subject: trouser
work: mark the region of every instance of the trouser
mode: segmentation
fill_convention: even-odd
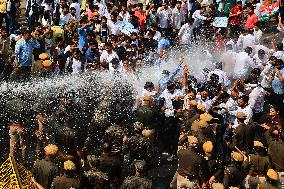
[[[28,19],[28,26],[31,31],[34,31],[35,27],[35,23],[39,20],[39,15],[35,14],[33,14],[29,16]]]
[[[176,29],[176,31],[175,32],[171,32],[171,36],[170,37],[172,42],[175,42],[178,36],[179,30],[181,29]]]
[[[10,156],[14,156],[15,152],[15,147],[19,139],[19,143],[22,154],[22,158],[25,159],[26,155],[26,149],[27,147],[24,140],[24,129],[21,127],[11,126],[10,129],[9,133],[10,137]]]
[[[175,188],[173,189],[177,188],[177,178],[178,172],[176,172],[170,184],[170,188]]]
[[[178,143],[179,135],[179,129],[178,125],[176,121],[173,117],[167,117],[169,118],[165,118],[164,128],[162,128],[162,132],[161,141],[163,145],[163,149],[165,153],[166,152],[170,154],[176,154],[177,152]]]
[[[12,15],[8,13],[7,14],[7,27],[6,25],[7,29],[7,30],[9,34],[13,34],[15,29],[15,25],[16,21],[15,23],[16,15]]]
[[[4,18],[7,25],[7,14],[5,13],[0,13],[0,26],[4,25],[3,24],[3,23]]]
[[[245,188],[250,189],[256,189],[258,185],[259,184],[265,182],[265,177],[256,176],[252,176],[248,175],[247,176],[245,180]]]
[[[170,28],[160,28],[160,32],[164,33],[166,37],[169,37],[171,33]]]
[[[283,189],[284,187],[284,172],[278,172],[279,178],[280,188]]]
[[[31,67],[27,66],[21,66],[23,67],[18,67],[14,68],[10,76],[10,79],[13,80],[21,80],[19,81],[25,80],[23,81],[30,79],[31,75]]]
[[[241,28],[240,25],[229,25],[229,29],[231,37],[232,36],[238,36],[240,32]]]
[[[178,173],[177,174],[177,189],[197,189],[201,188],[199,186],[198,180],[196,179],[192,180],[188,180],[188,179],[182,176]]]

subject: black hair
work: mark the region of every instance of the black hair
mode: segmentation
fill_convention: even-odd
[[[255,68],[251,71],[251,75],[252,74],[260,75],[261,74],[261,70],[259,68]]]
[[[28,29],[23,29],[22,32],[23,35],[27,34],[31,34],[31,31]]]
[[[251,54],[252,52],[252,47],[246,47],[244,50],[246,53]]]
[[[243,95],[238,98],[241,99],[245,102],[248,103],[249,99],[249,96],[245,95]]]
[[[233,48],[232,44],[226,44],[226,49],[229,50],[233,50]]]
[[[153,88],[154,86],[155,85],[151,82],[147,81],[144,86],[144,89],[146,89],[150,87]]]
[[[276,49],[279,51],[282,51],[283,49],[283,43],[279,43],[276,45]]]

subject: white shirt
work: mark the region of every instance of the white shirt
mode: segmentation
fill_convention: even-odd
[[[116,73],[121,73],[122,71],[122,69],[123,65],[121,60],[117,68],[115,69],[113,68],[112,63],[109,63],[109,72],[113,74]]]
[[[237,101],[230,97],[227,101],[226,103],[222,103],[218,106],[221,108],[224,108],[228,110],[229,111],[236,111],[238,107]],[[235,119],[235,116],[230,114],[225,114],[225,111],[222,110],[218,113],[223,114],[225,123],[234,123]]]
[[[112,59],[116,58],[119,59],[119,58],[116,52],[112,50],[112,53],[109,54],[106,50],[104,50],[101,55],[100,57],[100,61],[106,60],[109,64],[111,68],[112,66],[112,64],[110,63]]]
[[[265,54],[263,58],[261,60],[258,55],[259,54],[255,54],[253,57],[254,63],[254,68],[258,68],[262,70],[263,70],[264,66],[268,63],[269,59],[267,55]]]
[[[49,11],[52,10],[52,3],[46,3],[45,0],[43,0],[42,4],[40,5],[43,6],[45,11]]]
[[[182,44],[190,44],[193,37],[193,29],[192,25],[190,25],[187,23],[183,25],[180,30],[178,36],[180,37],[181,43]]]
[[[229,50],[230,51],[227,51],[221,55],[220,62],[222,62],[222,70],[226,72],[227,76],[231,77],[232,76],[233,76],[235,64],[236,64],[236,58],[238,53],[237,53],[233,51]]]
[[[261,79],[262,78],[261,82],[261,86],[264,88],[271,88],[271,86],[272,80],[269,79],[270,75],[274,73],[272,64],[268,63],[264,68],[260,75]]]
[[[233,75],[234,79],[238,79],[239,78],[244,80],[249,73],[248,72],[249,68],[253,65],[253,61],[251,57],[245,52],[241,52],[237,54],[236,59],[236,63],[234,69],[234,73]]]
[[[72,74],[79,74],[82,70],[82,62],[73,58],[72,69]],[[68,60],[67,62],[69,62]]]
[[[215,74],[219,76],[219,83],[223,86],[228,86],[229,84],[228,76],[227,75],[225,71],[218,69],[216,69],[214,70],[210,72],[209,72],[207,80],[209,81],[210,80],[210,76],[213,74]]]
[[[70,18],[70,15],[72,14],[69,13],[65,15],[61,14],[60,17],[60,25],[64,25],[68,23]]]
[[[123,24],[123,22],[119,21],[118,20],[115,24],[112,20],[108,20],[107,23],[107,24],[112,35],[118,35],[118,33],[122,30]]]
[[[159,7],[157,11],[157,15],[159,18],[159,23],[161,28],[168,28],[170,23],[170,19],[172,12],[171,8],[168,7],[168,8],[161,11],[161,7]]]
[[[154,40],[159,41],[161,38],[161,33],[158,31],[157,30],[153,38]]]
[[[261,86],[257,86],[257,87],[253,89],[249,95],[249,105],[254,112],[257,113],[263,112],[264,100],[264,95],[265,91],[264,90]]]
[[[216,97],[215,97],[212,99],[206,98],[208,99],[204,100],[201,98],[201,95],[196,95],[196,100],[198,104],[200,104],[204,105],[207,111],[209,111],[216,100]]]
[[[257,32],[254,28],[254,35],[256,44],[260,44],[260,43],[262,36],[263,33],[259,28]]]
[[[277,51],[272,55],[274,56],[278,59],[282,59],[284,62],[284,51]]]
[[[182,26],[182,24],[185,20],[185,18],[181,8],[180,9],[174,8],[172,12],[172,19],[171,17],[172,27],[175,29],[180,29]]]
[[[196,10],[193,14],[192,17],[194,20],[194,24],[193,22],[194,27],[199,27],[205,19],[206,21],[207,19],[207,17],[201,15],[200,10]]]
[[[146,96],[150,96],[154,97],[157,93],[158,92],[154,90],[150,92],[148,90],[144,89],[143,88],[142,95],[141,93],[142,98]]]
[[[256,44],[256,39],[254,35],[250,34],[248,34],[244,36],[243,39],[243,49],[245,49],[247,47],[254,47],[257,43]]]
[[[80,4],[78,3],[72,3],[70,6],[70,8],[73,7],[76,9],[76,19],[75,19],[76,21],[79,17],[80,19]]]
[[[249,107],[251,106],[247,106],[243,108],[239,107],[238,107],[236,111],[231,111],[229,112],[232,116],[233,114],[235,117],[238,112],[242,112],[249,118],[251,118],[253,116],[253,112],[251,108]],[[237,119],[236,117],[234,123],[233,128],[236,128],[238,125]]]
[[[124,23],[126,21],[127,21],[127,23],[130,17],[130,15],[128,11],[127,10],[123,16],[122,12],[119,13],[119,15],[122,19],[123,18]]]
[[[232,45],[232,51],[234,52],[238,52],[239,48],[238,47],[237,41],[236,44],[232,39],[225,44],[228,45],[228,44]]]
[[[175,89],[174,93],[173,94],[169,93],[168,89],[165,89],[162,93],[160,97],[165,99],[165,104],[166,108],[165,112],[165,116],[168,117],[174,116],[174,112],[172,102],[173,99],[178,96],[183,96],[183,94],[181,90]]]
[[[239,49],[243,49],[243,42],[244,36],[245,35],[241,34],[238,39],[237,44],[239,48]]]

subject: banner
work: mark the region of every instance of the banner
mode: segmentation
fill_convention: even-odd
[[[228,23],[228,18],[226,17],[215,17],[213,24],[214,27],[227,27]]]

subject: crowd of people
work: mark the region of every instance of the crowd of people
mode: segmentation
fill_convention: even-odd
[[[177,165],[177,170],[167,188],[228,188],[271,189],[284,187],[284,116],[284,56],[283,41],[279,37],[284,31],[282,20],[283,7],[281,1],[261,1],[231,0],[216,1],[194,0],[169,0],[159,1],[151,0],[141,3],[129,1],[69,0],[28,0],[26,6],[27,26],[20,26],[17,22],[21,14],[19,10],[19,2],[12,0],[0,0],[0,80],[8,82],[29,82],[43,78],[55,78],[64,75],[79,75],[98,72],[111,74],[115,78],[122,74],[131,75],[138,81],[146,66],[162,76],[158,81],[147,81],[137,97],[133,101],[133,110],[130,115],[119,116],[114,119],[108,116],[108,102],[103,101],[96,105],[98,112],[94,112],[87,129],[75,120],[80,104],[62,96],[58,102],[56,112],[45,111],[39,112],[29,121],[10,118],[4,127],[9,127],[10,142],[9,156],[15,156],[20,161],[25,162],[30,154],[36,159],[32,169],[33,177],[32,181],[39,189],[104,188],[139,189],[158,188],[152,181],[148,170],[159,166],[156,160],[163,156],[167,161]],[[183,56],[177,61],[175,70],[161,70],[169,55],[168,49],[173,46],[191,49],[196,44],[200,46],[205,43],[214,44],[208,49],[204,49],[213,66],[203,69],[202,73],[192,73]],[[28,151],[26,138],[35,138],[34,152]],[[33,122],[34,136],[27,136],[25,130]],[[202,66],[202,62],[191,60],[191,64]],[[79,130],[73,125],[80,126]]]

